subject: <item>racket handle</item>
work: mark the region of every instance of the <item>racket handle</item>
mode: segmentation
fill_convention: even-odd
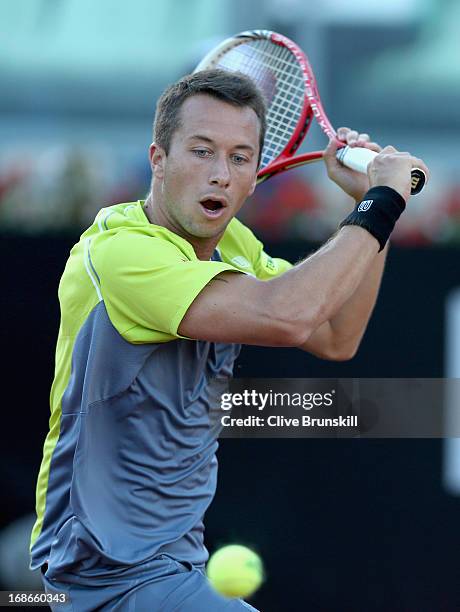
[[[375,157],[377,153],[369,149],[361,147],[353,147],[345,146],[337,151],[337,159],[344,165],[356,171],[366,174],[368,165]],[[419,168],[413,168],[411,172],[411,195],[415,195],[421,192],[426,182],[426,176],[424,171]]]

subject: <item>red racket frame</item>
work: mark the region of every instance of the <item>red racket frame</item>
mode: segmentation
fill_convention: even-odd
[[[305,100],[297,126],[290,139],[279,156],[258,173],[259,180],[264,180],[274,174],[302,165],[322,159],[322,151],[316,151],[294,156],[304,139],[310,127],[313,117],[314,117],[323,131],[329,139],[334,138],[341,147],[346,145],[337,139],[337,135],[324,110],[319,94],[314,74],[306,55],[292,40],[280,34],[271,31],[257,30],[253,32],[244,33],[240,36],[250,37],[252,35],[258,38],[263,37],[268,39],[275,44],[286,47],[295,57],[301,68],[304,79],[305,93]]]

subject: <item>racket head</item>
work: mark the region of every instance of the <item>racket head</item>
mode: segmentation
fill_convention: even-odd
[[[263,93],[267,104],[267,131],[258,175],[260,179],[294,166],[322,158],[321,152],[314,152],[302,156],[303,160],[299,164],[296,158],[292,159],[305,137],[311,124],[313,117],[324,119],[320,125],[324,131],[328,130],[332,138],[336,134],[324,113],[318,93],[315,78],[305,54],[294,42],[282,35],[269,30],[252,30],[243,32],[225,40],[209,52],[197,66],[195,71],[216,68],[240,72],[251,78],[259,87]]]

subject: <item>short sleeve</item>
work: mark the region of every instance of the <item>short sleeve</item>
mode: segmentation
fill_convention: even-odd
[[[181,321],[193,301],[206,285],[217,275],[226,271],[239,271],[233,266],[224,262],[189,259],[178,246],[163,239],[131,232],[120,232],[107,240],[97,248],[91,257],[100,283],[100,289],[110,320],[119,333],[130,343],[165,342],[180,337],[177,331]]]
[[[282,274],[293,267],[291,263],[281,258],[273,258],[264,251],[262,243],[260,243],[260,247],[255,265],[256,275],[261,280],[267,280]]]
[[[279,258],[273,258],[265,252],[263,243],[257,238],[250,229],[238,220],[235,217],[230,223],[224,235],[219,244],[220,249],[223,260],[244,271],[250,272],[260,280],[268,280],[282,274],[293,267],[291,263],[286,260]]]

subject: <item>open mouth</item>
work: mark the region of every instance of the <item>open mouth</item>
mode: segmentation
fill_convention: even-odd
[[[219,216],[225,207],[222,201],[210,198],[206,198],[202,200],[201,199],[200,203],[206,214],[213,217]]]

